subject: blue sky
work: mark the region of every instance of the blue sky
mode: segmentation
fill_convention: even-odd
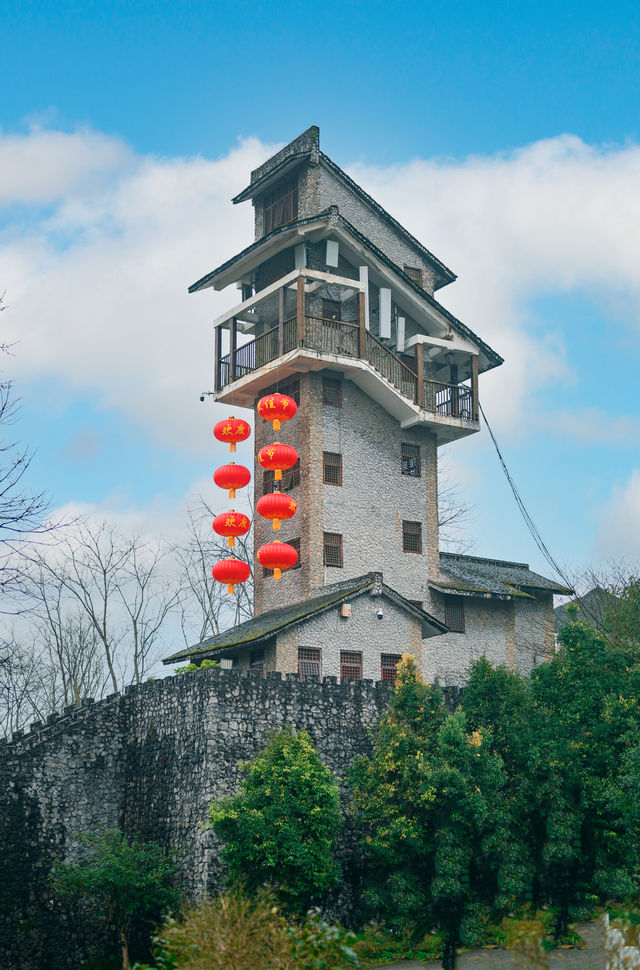
[[[0,286],[9,308],[0,318],[6,336],[19,341],[9,362],[25,404],[15,434],[36,448],[30,479],[51,491],[53,505],[109,512],[150,532],[178,522],[184,502],[205,491],[220,457],[209,434],[217,412],[197,399],[211,384],[211,320],[236,294],[186,296],[186,286],[251,241],[251,210],[229,204],[255,165],[310,124],[320,125],[322,147],[460,276],[439,298],[507,358],[505,365],[481,380],[481,398],[531,512],[555,556],[571,570],[634,554],[640,543],[640,418],[637,389],[640,360],[640,174],[637,10],[633,4],[439,4],[325,2],[321,5],[246,3],[5,3],[0,118]],[[446,449],[452,476],[476,511],[468,527],[477,554],[525,560],[548,572],[527,534],[485,433]]]

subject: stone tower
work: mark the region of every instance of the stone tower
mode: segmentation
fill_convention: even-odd
[[[315,590],[374,571],[382,572],[386,583],[407,600],[429,606],[429,583],[438,579],[437,446],[478,431],[478,375],[502,362],[502,358],[437,302],[433,294],[456,276],[319,149],[319,130],[313,126],[253,172],[249,184],[233,201],[252,201],[255,212],[255,242],[189,288],[191,292],[237,284],[242,301],[215,321],[215,400],[253,409],[259,397],[275,388],[296,398],[298,415],[275,435],[270,424],[256,417],[255,451],[276,437],[298,449],[300,465],[284,475],[282,487],[297,499],[299,510],[294,518],[283,523],[279,538],[298,546],[300,562],[277,582],[256,563],[255,580],[255,615],[307,599]],[[255,463],[255,499],[274,488],[273,476]],[[271,523],[255,516],[255,549],[273,537]]]

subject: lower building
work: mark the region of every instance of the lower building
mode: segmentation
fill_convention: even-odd
[[[164,663],[191,662],[198,664],[209,658],[243,671],[295,673],[304,676],[331,676],[343,680],[394,680],[397,665],[403,652],[413,654],[426,680],[444,686],[463,686],[473,661],[484,655],[490,662],[526,674],[539,662],[552,656],[555,648],[553,594],[566,594],[568,590],[530,570],[526,564],[441,553],[439,579],[429,582],[429,602],[409,601],[384,582],[383,573],[375,572],[317,589],[308,599],[267,611],[227,631],[167,658]]]

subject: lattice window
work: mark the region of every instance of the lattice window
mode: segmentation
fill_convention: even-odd
[[[381,654],[381,680],[395,683],[397,672],[397,666],[401,660],[401,655],[389,654]]]
[[[324,378],[322,384],[322,401],[324,405],[336,407],[341,407],[341,382],[338,380]]]
[[[282,475],[282,480],[276,484],[274,470],[263,470],[263,495],[268,494],[276,490],[284,492],[290,491],[296,486],[300,484],[300,459],[289,469],[283,470]]]
[[[401,442],[401,466],[402,474],[414,477],[421,477],[420,446],[409,443]]]
[[[320,648],[298,647],[298,672],[301,677],[310,676],[320,676],[321,670],[321,652]]]
[[[341,302],[327,299],[322,299],[322,315],[325,320],[341,320],[342,306]]]
[[[464,603],[462,597],[446,597],[445,602],[445,624],[451,632],[465,633]]]
[[[297,219],[298,215],[298,181],[296,176],[280,186],[274,191],[264,196],[264,213],[263,230],[265,235],[277,227]]]
[[[342,485],[342,455],[337,453],[323,452],[323,483],[340,486]]]
[[[362,653],[353,651],[340,651],[340,676],[341,680],[362,680]]]
[[[323,555],[323,565],[329,567],[343,567],[342,534],[328,533],[324,532]]]
[[[250,671],[259,671],[264,675],[265,661],[265,657],[263,649],[262,651],[255,651],[250,654]]]
[[[300,542],[301,542],[300,538],[293,539],[287,539],[286,542],[294,548],[298,554],[298,558],[296,564],[290,569],[296,569],[300,568],[301,564]]]
[[[422,287],[422,272],[420,268],[406,265],[405,264],[404,269],[405,274],[410,277],[411,280],[417,284]]]
[[[419,555],[422,551],[422,524],[419,522],[413,522],[404,520],[402,524],[403,534],[403,552],[418,553]]]

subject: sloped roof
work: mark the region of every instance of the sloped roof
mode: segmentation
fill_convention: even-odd
[[[269,611],[169,657],[163,660],[164,664],[172,663],[203,655],[210,656],[232,647],[251,646],[271,638],[287,627],[298,624],[346,600],[362,593],[377,584],[381,586],[381,593],[419,618],[436,633],[447,633],[447,627],[430,614],[414,605],[382,582],[382,573],[372,572],[363,576],[326,587],[309,599]]]
[[[187,292],[192,293],[211,285],[217,277],[245,257],[265,246],[276,237],[317,222],[323,218],[332,219],[335,226],[343,229],[355,238],[425,301],[438,311],[459,333],[476,344],[486,357],[490,369],[503,363],[503,358],[479,337],[465,324],[460,321],[437,300],[410,277],[382,251],[340,214],[337,206],[332,206],[317,215],[298,220],[279,226],[271,232],[253,243],[190,286]]]
[[[431,587],[442,592],[454,592],[462,595],[479,596],[494,595],[499,597],[534,598],[527,590],[544,590],[561,595],[568,595],[573,591],[555,581],[532,571],[526,563],[496,560],[450,553],[440,553],[440,571],[443,575],[442,580],[430,582]]]

